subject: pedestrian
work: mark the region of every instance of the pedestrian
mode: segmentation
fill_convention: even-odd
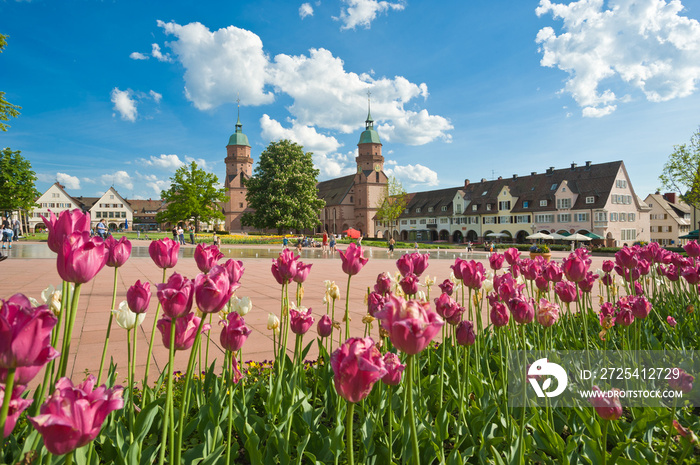
[[[19,219],[15,219],[13,223],[13,227],[14,239],[15,241],[18,240],[21,235],[21,225]]]
[[[195,236],[194,227],[192,226],[189,227],[189,231],[190,241],[193,246],[195,243]]]
[[[325,229],[322,238],[322,252],[327,252],[328,246],[328,238],[329,240],[328,234],[326,230]]]
[[[302,250],[302,246],[303,242],[302,243],[302,238],[300,235],[297,239],[296,248],[298,253],[300,254]]]
[[[172,229],[173,239],[176,243],[179,242],[178,233],[178,228],[176,224]]]
[[[177,230],[178,238],[179,236],[179,241],[180,245],[185,245],[184,230],[180,225]]]
[[[393,255],[394,250],[395,242],[393,238],[390,238],[389,242],[388,243],[389,254],[392,255]]]
[[[336,252],[336,239],[335,234],[332,234],[330,238],[329,244],[330,248],[330,252],[332,253]]]
[[[105,224],[103,219],[100,219],[100,220],[96,226],[97,233],[99,237],[100,237],[104,240],[106,237],[107,228]]]
[[[6,248],[6,243],[9,243],[9,246],[7,248],[12,249],[12,243],[13,231],[11,228],[11,223],[8,217],[4,216],[2,224],[2,249]]]
[[[139,229],[141,228],[137,229],[137,239],[140,239],[141,229]]]
[[[357,240],[357,245],[360,246],[362,245],[362,240],[363,236],[361,235],[360,235]]]
[[[415,242],[414,243],[414,249],[417,254],[418,251],[418,245],[417,241]]]
[[[283,238],[283,248],[287,249],[289,241],[286,235]]]

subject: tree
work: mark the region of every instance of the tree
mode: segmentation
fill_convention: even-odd
[[[216,202],[224,202],[228,200],[225,188],[219,186],[218,178],[213,174],[197,167],[195,161],[190,164],[179,167],[171,178],[171,185],[169,189],[161,193],[162,198],[166,203],[166,209],[156,214],[156,221],[176,223],[180,221],[194,220],[195,232],[199,230],[199,222],[209,222],[215,219],[223,220],[224,216]]]
[[[700,208],[700,127],[691,137],[689,144],[674,145],[674,151],[664,166],[662,173],[659,178],[663,184],[664,188],[680,193],[681,199],[690,205],[696,208]]]
[[[384,192],[378,203],[378,209],[376,215],[376,220],[389,223],[390,233],[390,237],[393,237],[394,223],[404,211],[408,203],[409,197],[399,180],[393,176],[389,178]]]
[[[21,155],[20,151],[13,151],[9,148],[4,148],[0,154],[0,209],[2,212],[19,210],[30,211],[36,206],[35,199],[41,195],[36,188],[34,183],[37,179],[35,172],[32,170],[31,163]]]
[[[20,114],[18,110],[22,108],[12,104],[6,101],[4,98],[5,93],[0,90],[0,131],[7,131],[8,125],[3,123],[3,121],[8,121],[12,117],[16,117]],[[0,52],[1,54],[6,45],[6,40],[7,36],[0,34]]]
[[[271,143],[262,154],[252,177],[246,181],[248,206],[256,211],[243,214],[242,225],[251,226],[257,229],[275,229],[279,232],[289,229],[311,229],[320,223],[318,213],[325,205],[324,201],[318,198],[317,179],[319,172],[313,165],[312,153],[303,151],[303,147],[288,140]]]

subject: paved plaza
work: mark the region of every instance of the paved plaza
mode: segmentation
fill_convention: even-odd
[[[266,327],[269,312],[279,316],[281,287],[274,279],[270,271],[271,257],[282,248],[267,246],[231,246],[223,245],[224,259],[242,256],[245,269],[240,288],[235,293],[240,297],[249,296],[254,307],[245,318],[246,323],[253,331],[243,348],[243,360],[267,361],[273,357],[272,333]],[[86,372],[97,374],[108,323],[115,269],[105,267],[94,280],[83,285],[73,336],[68,373],[73,380],[81,380]],[[0,298],[6,298],[15,293],[21,293],[40,300],[41,291],[51,284],[59,288],[61,283],[54,258],[20,258],[24,256],[51,256],[49,249],[37,255],[38,244],[15,243],[9,259],[1,263],[4,278],[0,282]],[[347,281],[338,254],[325,256],[318,250],[302,250],[301,261],[314,264],[304,287],[303,305],[312,308],[316,322],[327,310],[322,300],[325,290],[323,280],[335,280],[341,291],[341,298],[336,304],[336,320],[340,321],[343,315]],[[365,333],[362,318],[366,313],[364,298],[368,288],[373,285],[378,274],[384,271],[396,272],[395,262],[403,251],[396,251],[391,259],[385,249],[365,248],[365,256],[369,258],[367,265],[351,281],[350,298],[351,333],[360,337]],[[119,271],[116,304],[125,299],[126,290],[138,280],[147,280],[154,284],[162,281],[162,272],[143,252],[148,241],[133,241],[136,252]],[[145,368],[147,350],[157,302],[155,285],[151,305],[143,325],[138,330],[136,379],[142,378]],[[466,254],[454,249],[438,251],[432,250],[427,274],[441,282],[449,276],[455,257],[468,258]],[[108,357],[112,357],[119,369],[118,382],[126,377],[127,356],[126,331],[117,326],[115,320],[109,344]],[[168,273],[175,271],[193,279],[199,272],[191,253],[192,245],[184,246],[177,266]],[[154,380],[167,363],[168,354],[161,341],[160,334],[157,330],[150,379]],[[208,360],[221,360],[223,352],[218,343],[220,329],[218,316],[213,316]],[[176,354],[175,369],[185,371],[189,351]],[[316,337],[316,323],[304,338],[305,344]],[[603,258],[593,257],[592,269],[600,268]],[[483,261],[488,269],[487,255],[474,253],[473,257]],[[568,254],[554,251],[552,259],[560,260]],[[441,290],[436,286],[432,289],[431,297],[437,296]],[[315,358],[317,352],[315,344],[308,357]],[[292,335],[289,342],[290,354],[294,344]],[[290,285],[291,299],[295,287]],[[376,337],[376,323],[372,333]]]

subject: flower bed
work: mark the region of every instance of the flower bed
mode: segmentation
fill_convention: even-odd
[[[89,238],[89,218],[74,210],[45,220],[63,287],[44,293],[45,306],[19,295],[6,298],[0,308],[0,425],[5,437],[0,458],[3,463],[198,463],[597,463],[697,463],[700,453],[695,447],[700,422],[690,403],[698,398],[691,350],[698,350],[698,296],[700,247],[695,241],[686,246],[687,258],[652,245],[622,249],[599,270],[591,271],[588,252],[581,248],[560,263],[522,258],[514,247],[491,255],[488,265],[456,258],[452,275],[437,283],[426,277],[428,254],[405,254],[396,261],[397,269],[380,274],[368,298],[365,334],[350,333],[347,288],[368,260],[354,243],[340,253],[347,283],[326,282],[325,312],[314,313],[303,305],[303,294],[313,268],[287,249],[272,263],[270,280],[281,288],[280,312],[267,318],[276,357],[270,362],[243,362],[241,353],[250,330],[243,320],[252,307],[250,299],[234,295],[245,274],[243,262],[223,259],[217,247],[198,245],[194,258],[201,273],[192,279],[168,271],[177,264],[179,246],[168,238],[150,243],[149,252],[155,265],[163,270],[162,283],[134,283],[120,306],[113,297],[115,322],[132,336],[146,312],[155,312],[157,320],[146,357],[150,361],[153,344],[165,344],[171,368],[176,350],[191,354],[185,374],[166,369],[157,380],[134,380],[135,359],[144,355],[129,336],[126,387],[114,386],[114,365],[102,381],[103,369],[76,386],[64,376],[81,288],[106,265],[114,268],[115,281],[132,248],[128,240]],[[686,356],[667,383],[669,388],[686,396],[651,407],[625,406],[613,391],[591,386],[591,401],[575,407],[539,406],[527,401],[517,408],[508,387],[520,376],[525,396],[526,371],[514,375],[507,365],[513,351],[580,351],[591,358],[603,350],[625,353],[643,350],[685,351]],[[219,343],[227,351],[223,360],[200,366],[206,315],[220,314],[223,327]],[[46,365],[44,380],[32,394],[24,387]],[[313,344],[318,346],[319,359],[305,360]],[[308,340],[308,329],[316,323],[319,339]],[[295,341],[293,357],[285,355],[290,337]],[[113,349],[106,340],[102,360]],[[151,299],[154,284],[157,301],[154,311]],[[477,317],[488,309],[488,322]]]

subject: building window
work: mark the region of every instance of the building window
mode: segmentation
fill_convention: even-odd
[[[446,212],[447,210],[447,206],[442,206],[441,209],[442,212]]]
[[[500,201],[499,204],[499,210],[510,210],[510,201]]]
[[[636,219],[636,214],[634,213],[628,213],[627,215],[629,223],[630,222],[634,222]]]
[[[239,208],[243,208],[243,205],[245,205],[241,202],[239,202]]]
[[[421,212],[421,208],[419,207],[417,208],[416,209],[416,213],[420,213]]]
[[[574,214],[574,221],[577,222],[588,222],[589,220],[589,214],[587,213],[578,213]]]
[[[101,213],[102,212],[98,211],[96,213],[96,218],[101,218]]]
[[[110,211],[108,214],[109,219],[110,218],[114,218],[114,212]]]
[[[632,241],[636,239],[636,229],[622,229],[621,232],[621,240],[624,241]]]
[[[561,199],[557,199],[557,209],[567,209],[571,208],[571,199],[569,198],[563,198]]]
[[[597,222],[606,222],[607,220],[607,213],[605,212],[595,212],[594,221]]]
[[[618,217],[620,222],[625,222],[627,219],[627,217],[625,212],[621,212]]]
[[[489,211],[491,210],[491,204],[486,204],[486,210]]]
[[[565,214],[559,214],[558,217],[558,222],[561,223],[567,223],[571,222],[571,214],[567,214],[569,213]]]
[[[499,224],[510,224],[511,222],[511,217],[509,216],[499,216],[498,219]]]
[[[408,214],[410,211],[410,209],[406,208],[404,211],[405,214]]]
[[[616,180],[616,187],[619,188],[623,189],[627,187],[627,185],[626,180]]]
[[[618,220],[618,213],[616,212],[611,212],[610,215],[610,221],[613,222],[617,222]]]
[[[462,213],[462,204],[455,204],[455,213],[460,214]]]
[[[535,223],[553,223],[554,221],[554,215],[552,214],[538,214],[536,215],[535,216]]]
[[[489,217],[483,217],[483,224],[495,224],[496,222],[496,217],[491,216]]]
[[[440,219],[440,223],[443,224],[448,223],[448,218],[443,217],[441,218]]]
[[[124,218],[126,218],[126,212],[124,211],[121,212],[121,217]]]
[[[523,201],[523,208],[528,208],[529,206],[529,201]]]
[[[401,220],[401,225],[407,225],[407,220]]]
[[[411,225],[415,225],[416,224],[416,220],[415,219],[411,219],[410,222]]]
[[[419,223],[422,224],[426,224],[426,220],[424,219],[420,219]]]
[[[547,200],[540,200],[539,204],[542,208],[542,206],[547,206]]]
[[[553,185],[552,183],[551,190],[556,190],[557,186],[557,185],[555,182]]]
[[[473,211],[477,211],[478,206],[476,205],[472,205],[472,209]]]
[[[433,212],[434,208],[432,207],[428,207],[428,212]]]
[[[585,200],[585,203],[588,204],[593,204],[595,201],[595,197],[593,196],[587,196]]]
[[[521,224],[531,223],[530,222],[530,215],[519,215],[517,216],[516,217],[516,223]]]

